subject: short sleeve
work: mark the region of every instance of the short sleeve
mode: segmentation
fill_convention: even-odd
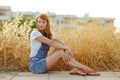
[[[40,32],[36,30],[35,32],[34,30],[31,34],[32,41],[33,40],[37,38],[37,37],[42,36],[41,32]]]

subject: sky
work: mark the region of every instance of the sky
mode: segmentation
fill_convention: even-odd
[[[79,17],[83,17],[86,13],[89,13],[89,16],[94,17],[100,17],[111,18],[115,18],[115,22],[114,20],[115,26],[116,28],[120,28],[120,12],[119,8],[120,8],[119,0],[0,0],[0,6],[11,6],[11,8],[13,12],[20,11],[30,11],[37,12],[35,11],[44,12],[51,12],[56,14],[67,15],[75,15]]]

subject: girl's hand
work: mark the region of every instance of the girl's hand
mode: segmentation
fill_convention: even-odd
[[[69,62],[71,57],[67,51],[68,50],[64,50],[65,52],[64,57],[63,55],[63,60],[65,64],[69,64],[67,63]]]
[[[68,48],[66,49],[68,54],[73,58],[74,58],[74,56],[71,50],[69,49],[71,48]]]
[[[63,58],[62,58],[65,64],[65,65],[69,63],[70,59],[70,55],[68,54],[64,54]]]

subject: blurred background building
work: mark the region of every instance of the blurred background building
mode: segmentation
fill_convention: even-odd
[[[74,27],[75,25],[78,26],[84,26],[89,23],[93,23],[91,22],[97,21],[98,23],[98,25],[104,26],[106,24],[113,26],[114,24],[114,20],[116,19],[112,18],[97,17],[90,17],[88,12],[87,14],[86,14],[82,17],[78,17],[74,15],[58,15],[54,13],[48,12],[49,15],[51,20],[52,25],[55,25],[63,27]],[[12,12],[11,7],[9,6],[0,6],[0,21],[8,20],[14,17],[18,14],[20,14],[26,17],[31,18],[36,18],[36,16],[38,16],[40,12],[28,12],[30,11],[22,12]]]

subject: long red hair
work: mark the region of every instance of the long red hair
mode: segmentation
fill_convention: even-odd
[[[41,35],[43,35],[48,38],[51,39],[52,33],[50,27],[50,21],[49,16],[45,13],[41,13],[36,19],[36,26],[38,30],[43,34]],[[45,29],[46,30],[40,31],[42,30],[39,30],[38,25],[38,18],[40,18],[46,21],[47,21],[47,25]]]

